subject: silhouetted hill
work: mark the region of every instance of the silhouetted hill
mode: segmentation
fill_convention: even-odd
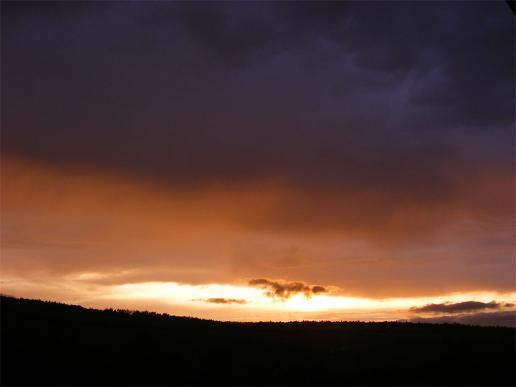
[[[325,322],[258,323],[234,323],[176,317],[156,313],[107,310],[103,311],[49,302],[1,297],[1,385],[515,385],[515,346],[516,330],[511,328],[401,323]]]

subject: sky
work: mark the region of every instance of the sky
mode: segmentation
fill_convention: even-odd
[[[93,2],[3,2],[1,6],[1,223],[0,292],[14,296],[55,300],[88,306],[154,310],[174,314],[226,320],[363,319],[466,319],[499,317],[516,325],[516,274],[514,226],[515,16],[504,1],[470,2]]]

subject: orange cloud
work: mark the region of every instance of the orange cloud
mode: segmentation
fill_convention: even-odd
[[[459,182],[455,194],[421,203],[401,195],[397,200],[395,192],[311,190],[304,191],[277,181],[261,181],[224,185],[210,184],[187,188],[151,184],[143,181],[85,170],[53,167],[31,161],[5,157],[2,161],[2,274],[31,278],[48,276],[53,278],[85,272],[103,272],[111,274],[94,280],[100,283],[120,283],[150,281],[177,281],[187,283],[234,283],[249,278],[281,278],[303,282],[338,286],[348,294],[381,297],[489,289],[511,292],[514,288],[511,229],[504,226],[509,178],[504,175],[479,173],[477,189],[467,194],[468,184]],[[491,196],[496,204],[482,206]]]

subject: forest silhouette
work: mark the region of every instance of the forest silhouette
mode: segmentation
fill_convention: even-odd
[[[87,309],[79,306],[1,296],[1,385],[515,385],[515,347],[516,329],[501,327],[480,327],[455,324],[427,324],[396,322],[371,323],[361,322],[271,322],[249,323],[225,322],[173,316],[150,312]]]

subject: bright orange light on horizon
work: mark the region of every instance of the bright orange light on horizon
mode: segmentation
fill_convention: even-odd
[[[302,294],[295,294],[287,298],[269,297],[264,290],[255,287],[231,284],[208,284],[192,285],[173,282],[149,282],[108,285],[94,285],[92,281],[103,277],[102,273],[86,272],[69,278],[60,285],[61,301],[95,307],[121,307],[129,309],[144,309],[177,314],[178,310],[188,310],[189,315],[206,318],[243,321],[264,320],[334,319],[352,319],[356,316],[363,320],[375,319],[390,320],[407,318],[409,308],[422,306],[433,303],[457,303],[473,300],[485,303],[495,301],[516,304],[516,292],[503,293],[488,291],[466,292],[423,297],[383,298],[350,297],[340,294],[318,294],[307,297]],[[30,298],[31,287],[21,280],[7,279],[2,282],[1,293],[21,294]],[[325,318],[323,313],[332,313]]]

